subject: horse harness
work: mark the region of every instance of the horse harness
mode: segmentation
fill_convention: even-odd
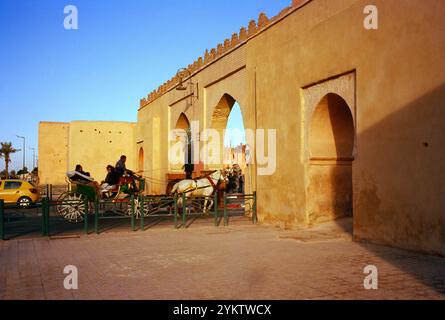
[[[193,179],[193,180],[195,184],[195,188],[190,190],[185,191],[184,193],[188,193],[193,192],[197,190],[204,189],[208,188],[210,186],[200,187],[198,189],[197,184],[197,179]],[[214,183],[212,178],[209,176],[204,177],[207,178],[211,185],[213,189],[212,195],[217,189],[217,184]],[[201,179],[203,178],[198,178]],[[218,182],[219,184],[219,181]]]

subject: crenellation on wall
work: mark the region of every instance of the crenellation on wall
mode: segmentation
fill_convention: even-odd
[[[249,23],[247,31],[247,36],[250,37],[254,35],[256,33],[257,29],[256,21],[255,20],[251,20]]]
[[[247,31],[245,27],[241,27],[243,28],[240,28],[239,34],[239,38],[240,42],[244,42],[247,38]]]
[[[258,28],[261,29],[267,26],[269,22],[269,20],[266,14],[264,13],[260,13],[258,20]]]
[[[241,26],[239,33],[234,33],[230,39],[225,39],[223,43],[219,43],[216,47],[209,51],[207,48],[203,56],[198,58],[194,63],[188,65],[186,69],[187,69],[191,76],[198,71],[216,60],[235,48],[239,45],[247,41],[287,14],[292,10],[294,10],[311,0],[302,1],[300,0],[293,0],[292,5],[284,9],[277,15],[270,20],[264,12],[260,13],[257,21],[253,20],[250,21],[247,28]],[[179,83],[179,77],[175,76],[160,86],[145,97],[141,99],[139,108],[143,108],[170,90]]]

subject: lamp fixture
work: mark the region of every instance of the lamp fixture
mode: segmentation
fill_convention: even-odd
[[[198,83],[193,83],[191,75],[191,72],[186,68],[182,68],[177,71],[177,77],[179,78],[179,82],[175,89],[178,91],[186,91],[189,87],[190,89],[190,94],[192,98],[192,103],[190,104],[193,104],[193,98],[199,99],[198,98]],[[184,78],[188,77],[188,83],[184,82]]]

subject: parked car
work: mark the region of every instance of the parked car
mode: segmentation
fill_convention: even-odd
[[[32,183],[25,181],[13,179],[6,180],[0,180],[0,199],[3,199],[5,203],[12,203],[16,204],[21,207],[26,208],[37,202],[40,198],[40,195],[37,189]]]

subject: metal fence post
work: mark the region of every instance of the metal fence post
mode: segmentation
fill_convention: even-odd
[[[41,204],[41,232],[42,236],[45,236],[46,234],[46,214],[45,209],[46,208],[45,199],[47,198],[43,198]]]
[[[186,200],[186,196],[184,192],[182,195],[182,227],[186,228],[186,212],[187,208],[186,207],[187,205]]]
[[[134,195],[131,195],[131,225],[132,231],[136,231],[135,228],[135,202]]]
[[[0,240],[5,240],[5,233],[4,216],[4,200],[0,200]]]
[[[254,191],[253,194],[253,215],[252,213],[253,224],[257,224],[257,198],[256,191]]]
[[[214,195],[214,223],[215,227],[217,226],[218,212],[218,191],[216,191]]]
[[[145,215],[144,208],[144,197],[142,194],[139,199],[140,210],[141,218],[140,216],[141,222],[141,231],[145,231],[144,222],[144,213]]]
[[[174,228],[177,229],[177,225],[178,221],[177,222],[178,214],[178,197],[176,193],[174,196]]]
[[[224,194],[224,201],[223,199],[224,207],[224,226],[227,226],[228,224],[228,219],[227,202],[227,195],[225,191]]]
[[[42,203],[42,236],[49,236],[49,202],[48,197],[44,197]]]
[[[50,204],[49,199],[47,196],[45,199],[45,236],[49,237],[50,236],[49,223],[49,213],[50,209],[49,206]]]
[[[88,199],[89,198],[85,197],[84,202],[85,209],[84,210],[84,233],[88,235],[89,228],[88,221],[89,223],[88,218],[89,204]]]
[[[46,235],[49,236],[51,235],[50,231],[50,214],[51,204],[49,198],[47,198],[46,201]]]
[[[96,235],[97,234],[99,234],[99,224],[98,226],[99,220],[99,199],[96,199],[95,204],[94,222],[94,227]]]

